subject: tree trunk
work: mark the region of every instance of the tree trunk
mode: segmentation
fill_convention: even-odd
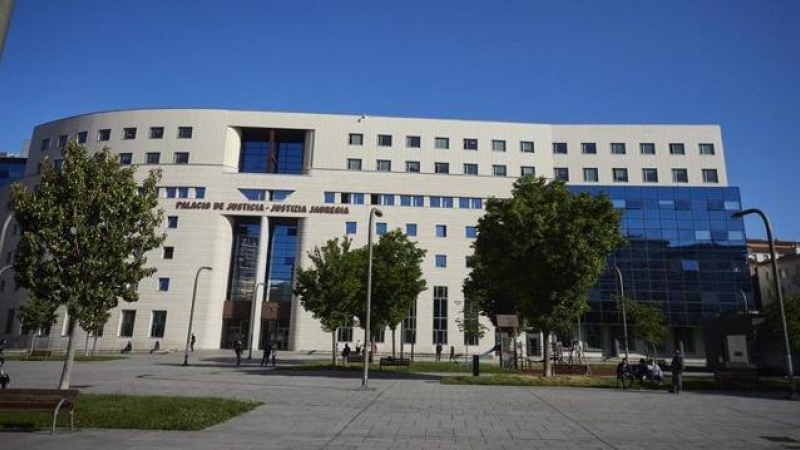
[[[550,331],[543,331],[543,353],[544,357],[543,366],[543,376],[546,377],[552,376],[552,368],[550,362]]]
[[[37,332],[35,331],[31,334],[31,338],[29,350],[29,355],[30,357],[33,353],[35,349],[35,345]]]
[[[93,342],[91,354],[93,357],[95,354],[98,336],[96,330],[93,337]]]
[[[85,344],[84,355],[84,356],[88,356],[89,354],[89,333],[87,330],[86,335]]]
[[[396,345],[395,343],[396,339],[395,338],[396,332],[396,328],[392,327],[394,328],[391,328],[392,334],[392,358],[395,358],[395,349]]]
[[[336,366],[337,360],[337,351],[336,334],[336,330],[335,330],[331,332],[332,340],[332,362],[333,366]]]
[[[75,349],[74,340],[75,320],[70,317],[68,325],[68,345],[61,378],[59,384],[59,389],[69,389],[72,369],[74,364]]]

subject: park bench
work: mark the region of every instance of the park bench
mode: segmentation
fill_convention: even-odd
[[[717,370],[713,373],[720,390],[724,389],[724,385],[726,381],[736,381],[759,382],[760,380],[759,375],[756,369],[750,369],[743,368],[739,369],[733,369]]]
[[[4,389],[0,391],[0,410],[7,411],[53,411],[53,421],[50,435],[54,434],[59,412],[63,409],[68,410],[70,417],[70,430],[74,430],[74,414],[75,400],[79,392],[78,390],[36,389]]]
[[[347,362],[350,363],[350,362],[357,363],[362,363],[364,362],[363,355],[361,354],[351,354],[347,356]]]
[[[410,365],[410,359],[402,358],[382,357],[379,361],[379,370],[383,371],[382,370],[384,366],[390,367],[391,366],[402,367],[406,367],[406,371]]]
[[[30,355],[31,357],[48,358],[52,357],[52,351],[48,350],[39,350],[37,349],[32,351]]]

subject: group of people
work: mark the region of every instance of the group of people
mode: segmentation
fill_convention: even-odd
[[[437,361],[441,361],[441,357],[443,349],[441,342],[438,342],[435,348],[435,360]],[[452,361],[457,362],[456,357],[455,351],[455,347],[454,346],[450,346],[450,352],[449,361]]]
[[[345,344],[341,352],[341,356],[344,364],[346,364],[349,356],[353,353],[356,355],[361,355],[362,351],[367,352],[366,344],[362,347],[360,341],[357,341],[355,348],[351,349],[348,343]],[[373,341],[370,345],[369,353],[373,356],[378,353],[378,348],[377,344]]]
[[[641,389],[647,380],[659,386],[663,383],[664,377],[663,371],[656,361],[652,359],[648,361],[643,358],[640,359],[638,365],[632,366],[629,364],[627,358],[623,358],[616,367],[617,386],[624,389],[633,385],[634,380],[639,380]],[[674,352],[672,360],[669,367],[672,375],[672,388],[670,392],[680,394],[682,390],[682,375],[685,367],[683,357],[680,350],[676,348]]]
[[[275,367],[277,357],[278,345],[276,341],[272,340],[269,345],[264,345],[260,366],[264,367],[268,366],[271,361],[273,367]],[[244,350],[244,344],[240,337],[233,343],[233,347],[236,357],[236,366],[240,366],[241,362],[242,354]]]

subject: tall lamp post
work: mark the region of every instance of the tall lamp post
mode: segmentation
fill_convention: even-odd
[[[619,268],[615,263],[614,267],[618,280],[619,285],[619,289],[620,301],[623,318],[623,334],[624,344],[625,358],[628,359],[629,357],[628,337],[627,328],[626,312],[625,307],[624,289],[623,278]]]
[[[790,386],[790,398],[796,398],[796,393],[790,344],[787,326],[783,297],[781,290],[779,272],[778,273],[777,260],[774,245],[771,225],[765,213],[759,209],[752,208],[733,213],[731,218],[740,218],[750,214],[756,214],[760,216],[766,229],[769,246],[770,256],[774,282],[774,288],[776,292],[781,318],[783,334],[785,346],[787,370]]]
[[[371,292],[372,284],[372,274],[373,242],[374,216],[383,217],[383,212],[374,206],[370,211],[369,219],[368,242],[368,264],[367,283],[366,306],[366,319],[364,345],[363,370],[362,390],[368,390],[368,381],[369,359],[372,346],[369,339],[370,335]]]
[[[248,336],[248,355],[247,359],[252,361],[253,336],[255,328],[256,314],[256,303],[258,300],[258,290],[259,286],[265,286],[265,282],[257,282],[255,286],[254,291],[253,299],[251,307],[251,313]]]
[[[195,276],[190,315],[187,333],[187,337],[186,341],[184,357],[183,366],[188,366],[188,360],[189,346],[191,338],[192,330],[193,318],[195,307],[198,280],[200,273],[204,270],[212,271],[213,269],[207,266],[203,266],[198,268]]]

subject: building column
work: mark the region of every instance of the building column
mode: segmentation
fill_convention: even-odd
[[[255,290],[258,295],[254,295],[254,300],[255,304],[251,306],[254,311],[250,326],[251,338],[251,352],[258,354],[261,331],[261,318],[263,302],[262,300],[268,290],[266,275],[267,260],[270,241],[269,240],[269,218],[265,216],[261,218],[259,244],[255,283]]]
[[[305,312],[297,296],[292,293],[291,308],[291,314],[288,341],[288,349],[291,351],[297,351],[300,347],[300,339],[301,315]],[[308,242],[308,218],[297,218],[297,240],[295,250],[295,271],[303,260],[308,250],[306,246]],[[294,291],[296,278],[293,273],[291,289]]]

